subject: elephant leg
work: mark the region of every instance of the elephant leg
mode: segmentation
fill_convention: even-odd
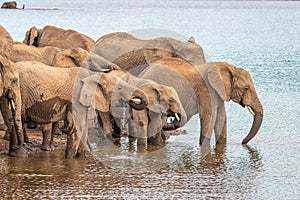
[[[65,153],[65,157],[68,158],[74,158],[76,156],[79,145],[80,139],[79,135],[77,133],[76,129],[74,129],[68,133],[67,134],[67,144]]]
[[[134,127],[134,123],[131,119],[128,123],[128,128],[129,136],[128,134],[129,142],[130,144],[134,143],[137,139],[137,131],[135,125]]]
[[[0,130],[2,131],[6,131],[7,129],[7,127],[3,118],[2,114],[0,112]]]
[[[145,109],[143,110],[132,110],[133,120],[131,123],[132,123],[135,128],[135,131],[134,136],[137,137],[137,145],[140,146],[146,146],[147,142],[148,125],[149,125],[148,115],[148,111]]]
[[[106,137],[112,141],[114,141],[112,135],[112,125],[110,117],[110,114],[107,112],[98,112],[98,120],[102,129],[103,132]]]
[[[28,152],[23,147],[16,149],[14,147],[18,142],[18,138],[16,133],[16,129],[15,131],[14,127],[10,133],[10,136],[9,151],[8,155],[12,157],[18,157],[27,158],[28,156]]]
[[[27,131],[24,125],[23,127],[23,132],[24,138],[24,142],[29,143],[31,143],[28,137]],[[24,124],[24,123],[23,122],[23,124]]]
[[[148,144],[158,145],[162,143],[163,139],[162,138],[163,134],[162,131],[159,131],[156,135],[149,137],[147,141]]]
[[[17,133],[16,129],[15,125],[13,117],[13,115],[10,109],[9,110],[8,101],[2,97],[0,99],[0,108],[4,121],[7,126],[6,138],[8,135],[9,137],[9,151],[8,155],[14,157],[28,157],[28,153],[23,147],[23,136],[21,133]]]
[[[52,131],[52,123],[47,123],[49,124],[45,124],[41,125],[42,132],[43,136],[42,146],[41,148],[42,150],[49,151],[53,149],[53,143],[52,145],[53,140]]]
[[[215,133],[216,143],[219,144],[225,144],[226,142],[226,113],[224,103],[218,108],[218,111],[216,119],[215,128],[214,127]]]
[[[84,156],[86,151],[88,151],[87,148],[87,141],[88,143],[87,133],[82,134],[79,134],[75,127],[69,132],[71,133],[67,133],[67,145],[65,153],[65,157],[68,158],[73,158],[81,156]]]
[[[6,129],[5,134],[3,138],[5,140],[9,141],[10,139],[10,134],[8,130],[7,131]]]
[[[211,136],[214,128],[214,126],[216,119],[216,114],[217,110],[216,108],[214,109],[213,105],[210,105],[209,108],[205,108],[204,104],[203,106],[199,106],[200,123],[201,127],[200,136],[200,145],[203,146],[210,145]],[[215,112],[212,112],[212,110],[215,110]]]
[[[146,146],[147,144],[147,134],[144,133],[147,133],[147,126],[143,126],[138,128],[138,131],[139,135],[138,133],[137,144],[139,146]]]
[[[56,135],[62,135],[62,132],[59,127],[59,122],[56,122],[52,124],[52,131],[53,133],[51,134]]]
[[[114,138],[118,138],[121,137],[121,131],[120,127],[119,127],[117,122],[114,121],[113,124],[113,133],[112,134]]]

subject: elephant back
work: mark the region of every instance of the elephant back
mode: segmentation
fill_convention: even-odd
[[[201,64],[206,62],[202,47],[194,42],[186,42],[177,40],[173,38],[165,37],[158,38],[147,40],[139,39],[127,33],[119,32],[106,35],[100,38],[96,43],[94,47],[91,51],[92,53],[96,54],[128,71],[131,71],[135,68],[146,68],[151,63],[166,57],[179,57],[188,61],[194,64]],[[143,70],[138,70],[132,74],[136,75]]]

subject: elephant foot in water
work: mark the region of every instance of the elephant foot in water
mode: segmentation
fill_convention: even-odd
[[[160,132],[153,136],[148,138],[147,143],[150,144],[155,145],[159,145],[163,143],[166,143],[167,141],[170,137],[170,133],[167,131],[160,131]]]
[[[20,147],[22,148],[10,150],[8,154],[9,156],[14,157],[26,158],[28,157],[28,153],[24,147]]]

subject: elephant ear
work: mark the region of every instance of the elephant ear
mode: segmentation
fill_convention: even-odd
[[[227,78],[225,74],[220,72],[216,63],[208,63],[205,65],[209,65],[208,68],[208,72],[207,70],[209,84],[211,85],[221,98],[221,99],[225,101],[229,101],[230,99],[230,94],[229,94],[231,90],[230,87],[223,78]]]
[[[94,53],[89,53],[89,54],[82,63],[81,67],[88,69],[95,72],[109,72],[113,70],[117,70],[121,68],[120,67],[111,62],[107,60],[101,56]]]
[[[143,89],[146,93],[147,94],[149,99],[147,107],[152,111],[156,113],[161,113],[163,109],[162,110],[161,100],[161,96],[163,91],[161,87],[159,85],[153,84],[147,84],[146,89],[144,86]]]
[[[32,45],[37,47],[38,46],[37,41],[39,33],[38,34],[38,30],[34,25],[32,28],[29,28],[31,29],[26,32],[25,40],[24,38],[23,42],[24,43],[31,46]]]
[[[108,112],[109,110],[109,105],[105,96],[103,93],[103,89],[99,83],[100,79],[100,77],[97,73],[93,75],[88,77],[81,80],[82,84],[82,86],[80,94],[80,100],[79,98],[80,103],[84,106],[90,107],[91,106],[95,109],[102,112]]]

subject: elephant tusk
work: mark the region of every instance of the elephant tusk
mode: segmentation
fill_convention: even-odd
[[[179,117],[178,113],[176,113],[174,114],[177,121],[180,121],[180,117]]]
[[[11,105],[12,109],[16,110],[15,109],[15,105],[13,100],[10,100]]]
[[[248,111],[254,116],[255,116],[255,112],[253,110],[250,106],[247,106]]]
[[[141,104],[142,102],[142,100],[138,98],[132,98],[131,101],[136,104]]]

